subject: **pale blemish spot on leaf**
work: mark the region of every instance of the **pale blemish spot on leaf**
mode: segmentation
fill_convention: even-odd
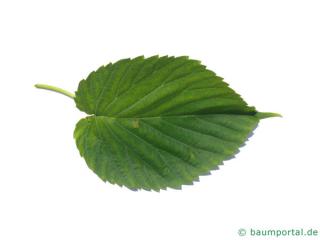
[[[134,119],[132,122],[132,127],[135,128],[139,128],[139,119]]]

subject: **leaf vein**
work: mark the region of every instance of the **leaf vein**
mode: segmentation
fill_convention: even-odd
[[[182,66],[186,64],[185,62],[180,65],[174,68],[167,77],[162,78],[162,83],[156,87],[150,92],[146,95],[129,105],[125,108],[116,114],[120,114],[127,111],[131,109],[145,99],[153,93],[160,89],[160,88],[164,86],[163,82],[164,83],[166,79],[166,78],[170,78],[174,72]],[[157,71],[159,71],[158,69]]]
[[[140,157],[149,167],[155,171],[155,173],[165,180],[167,179],[162,175],[162,174],[157,167],[153,166],[153,164],[152,164],[143,157],[142,158],[141,154],[134,150],[134,147],[131,146],[131,150],[136,153],[136,155],[140,156]],[[129,131],[120,124],[119,123],[115,123],[115,125],[119,125],[117,126],[119,127],[130,134],[131,135],[133,135],[137,137],[137,138],[141,138],[140,137]],[[130,147],[129,143],[125,142],[127,141],[122,141],[129,147]]]
[[[180,160],[188,166],[193,168],[194,170],[195,166],[190,163],[185,161],[184,159],[177,155],[175,155],[172,153],[164,149],[159,147],[159,146],[153,144],[153,143],[146,140],[141,137],[128,129],[129,128],[123,127],[126,129],[130,132],[135,136],[137,137],[147,145],[151,146],[153,148],[162,156],[161,151],[163,151],[167,153],[171,156]],[[170,164],[165,163],[167,164],[166,165],[172,172]],[[151,126],[143,121],[143,123],[152,128]]]
[[[104,84],[104,85],[101,90],[97,98],[95,110],[95,114],[94,112],[95,116],[97,114],[98,106],[99,106],[102,99],[102,97],[106,89],[107,84]],[[107,77],[106,78],[107,82],[109,79],[109,78],[113,73],[116,67],[114,66],[116,65],[112,65],[112,67]]]
[[[197,148],[184,142],[183,142],[179,139],[169,135],[158,129],[146,122],[143,122],[148,125],[152,128],[156,130],[161,133],[165,136],[183,145],[184,145],[189,148],[198,150],[209,153],[210,154],[219,154],[219,153],[212,151],[211,151],[198,147]],[[192,164],[189,162],[188,162],[188,163]]]
[[[229,143],[227,144],[231,143],[238,144],[238,142],[231,140],[224,139],[221,137],[214,134],[211,134],[198,131],[191,128],[189,127],[191,126],[186,127],[170,122],[166,119],[165,121],[170,124],[182,129],[184,129],[188,131],[192,132],[206,136],[208,136],[218,140],[222,142]]]

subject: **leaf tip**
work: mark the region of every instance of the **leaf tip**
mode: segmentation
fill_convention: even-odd
[[[278,113],[266,112],[259,112],[254,115],[260,119],[263,119],[273,117],[283,117],[282,115]]]

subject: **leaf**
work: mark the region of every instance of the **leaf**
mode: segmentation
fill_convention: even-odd
[[[80,82],[75,97],[76,107],[90,115],[77,123],[74,135],[79,152],[85,159],[87,164],[102,180],[134,190],[141,189],[158,191],[167,187],[179,189],[184,184],[190,184],[198,180],[199,176],[209,174],[211,170],[216,169],[224,160],[232,158],[252,133],[261,118],[271,117],[276,115],[267,113],[258,113],[254,107],[249,107],[246,102],[225,83],[222,79],[195,60],[191,60],[186,57],[162,57],[154,56],[149,58],[139,57],[132,59],[126,59],[101,67],[89,75],[87,79]]]

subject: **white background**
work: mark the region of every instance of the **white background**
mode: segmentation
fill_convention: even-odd
[[[320,229],[320,195],[319,191],[320,173],[319,141],[320,127],[319,101],[320,53],[320,12],[319,1],[259,1],[255,0],[231,1],[173,1],[128,0],[104,1],[34,1],[0,0],[0,93],[1,114],[0,136],[0,240],[23,239],[89,239],[93,240],[108,239],[160,239],[251,239],[237,235],[238,228],[287,228],[300,227]],[[280,112],[284,117],[263,120],[248,143],[235,158],[194,185],[178,190],[155,192],[134,192],[103,182],[88,168],[78,152],[72,135],[75,124],[85,114],[76,109],[72,99],[50,92],[36,89],[32,86],[38,82],[56,85],[71,91],[76,90],[78,82],[101,65],[124,58],[141,55],[150,56],[155,54],[166,55],[186,55],[199,60],[225,79],[249,103],[261,111]]]

